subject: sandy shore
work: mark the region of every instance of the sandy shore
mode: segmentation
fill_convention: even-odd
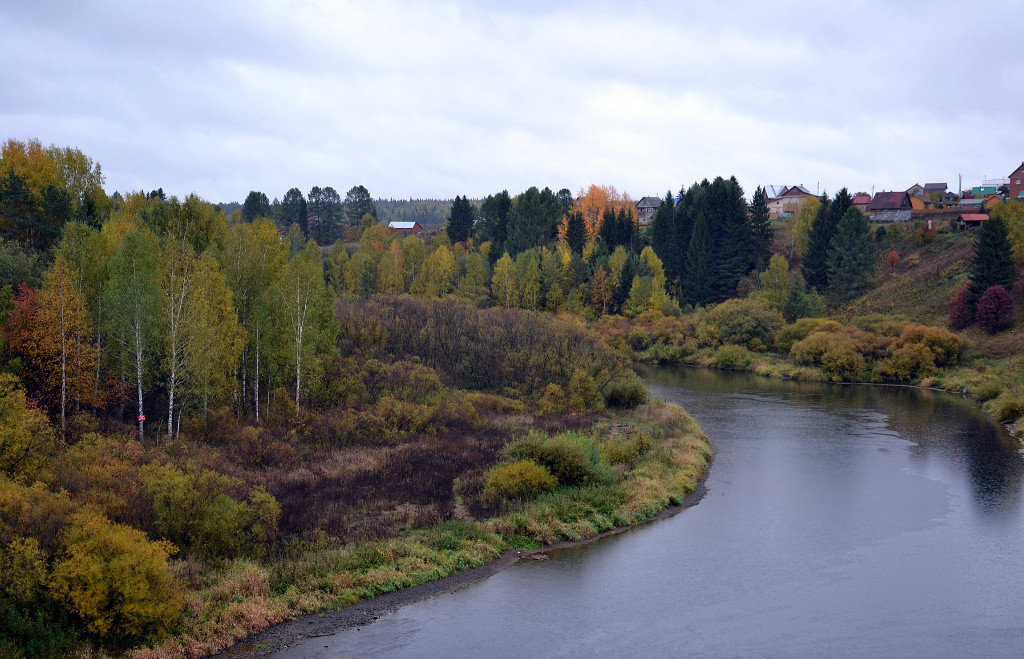
[[[314,638],[329,636],[350,628],[362,626],[412,603],[454,592],[480,581],[530,556],[579,546],[628,531],[652,522],[670,517],[700,502],[706,493],[705,482],[711,463],[692,493],[679,505],[666,508],[643,522],[606,531],[585,540],[557,543],[530,550],[510,550],[485,565],[433,581],[364,600],[343,608],[311,614],[273,626],[238,643],[215,656],[228,657],[267,657]]]

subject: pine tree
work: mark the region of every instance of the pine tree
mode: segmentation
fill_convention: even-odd
[[[969,291],[969,302],[972,310],[987,289],[998,284],[1008,291],[1012,290],[1015,274],[1012,249],[1008,236],[1006,225],[1001,217],[997,215],[982,223],[977,235],[970,269],[971,279]]]
[[[620,233],[618,225],[618,217],[614,210],[610,208],[606,208],[603,212],[600,226],[598,232],[599,238],[604,241],[609,250],[613,250],[622,243],[618,242]]]
[[[587,238],[586,226],[584,217],[581,212],[573,212],[568,215],[566,225],[566,241],[573,252],[577,254],[582,254]]]
[[[869,221],[860,210],[851,207],[845,213],[832,240],[827,259],[827,269],[828,291],[834,298],[842,300],[849,299],[858,295],[864,291],[874,270],[875,260],[875,244],[870,233]]]
[[[759,186],[755,191],[752,202],[750,215],[751,237],[751,251],[750,258],[752,266],[756,271],[761,272],[768,266],[768,262],[771,256],[770,249],[774,236],[770,221],[766,190]]]

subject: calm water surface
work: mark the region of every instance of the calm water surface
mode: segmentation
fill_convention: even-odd
[[[709,435],[717,451],[702,503],[676,516],[582,548],[553,553],[549,562],[526,561],[461,591],[408,606],[365,627],[305,643],[281,656],[428,657],[605,656],[1024,656],[1024,514],[1021,507],[1022,459],[1001,427],[988,421],[974,406],[950,396],[912,390],[796,384],[715,372],[654,370],[645,374],[653,394],[689,409]]]

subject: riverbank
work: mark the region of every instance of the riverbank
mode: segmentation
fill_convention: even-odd
[[[573,482],[534,497],[510,499],[496,504],[499,514],[476,517],[461,503],[456,518],[430,527],[414,529],[394,538],[337,545],[326,539],[299,547],[295,553],[268,560],[243,559],[226,564],[216,575],[209,575],[210,587],[196,595],[204,600],[192,610],[205,612],[201,618],[187,620],[184,632],[157,647],[135,652],[138,657],[177,656],[201,657],[221,651],[240,641],[244,645],[235,652],[254,652],[273,640],[274,646],[339,625],[358,625],[406,603],[466,586],[529,555],[601,537],[651,519],[671,509],[693,504],[711,457],[710,443],[695,421],[679,407],[654,401],[627,412],[601,415],[591,426],[580,430],[600,449],[600,459],[609,470],[607,478],[592,482]],[[278,631],[262,631],[291,619],[299,619]],[[187,572],[188,563],[180,563],[177,570]]]
[[[654,365],[699,367],[752,373],[774,379],[919,387],[971,396],[991,418],[1004,424],[1017,439],[1024,439],[1024,385],[1019,376],[1024,368],[1024,350],[1017,350],[1008,334],[1006,344],[996,351],[989,339],[972,333],[956,334],[942,327],[921,325],[903,317],[878,314],[851,317],[843,321],[826,318],[803,318],[785,325],[778,313],[755,300],[735,300],[680,318],[601,318],[594,327],[612,349],[635,362]]]
[[[699,503],[707,492],[705,485],[707,474],[706,469],[696,483],[693,491],[688,494],[680,504],[665,508],[647,519],[601,532],[587,539],[554,543],[528,550],[508,550],[491,562],[466,571],[355,603],[346,607],[309,615],[273,626],[216,655],[223,657],[268,657],[316,638],[336,634],[345,630],[363,626],[406,606],[435,597],[450,594],[479,582],[526,559],[544,557],[551,552],[568,550],[633,530],[657,521],[669,518]]]

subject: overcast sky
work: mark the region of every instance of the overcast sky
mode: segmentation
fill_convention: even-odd
[[[915,182],[977,183],[982,176],[1007,176],[1024,158],[1024,3],[859,2],[827,3],[710,2],[692,3],[416,3],[368,2],[252,3],[183,2],[159,9],[146,3],[26,2],[0,5],[0,136],[77,146],[103,166],[108,191],[162,188],[171,195],[194,192],[211,201],[242,200],[251,188],[279,197],[289,188],[332,185],[341,193],[359,182],[381,198],[480,196],[506,188],[515,193],[533,185],[576,190],[591,183],[610,184],[636,197],[673,190],[700,178],[735,174],[749,193],[756,184],[803,184],[812,190],[905,188]]]

